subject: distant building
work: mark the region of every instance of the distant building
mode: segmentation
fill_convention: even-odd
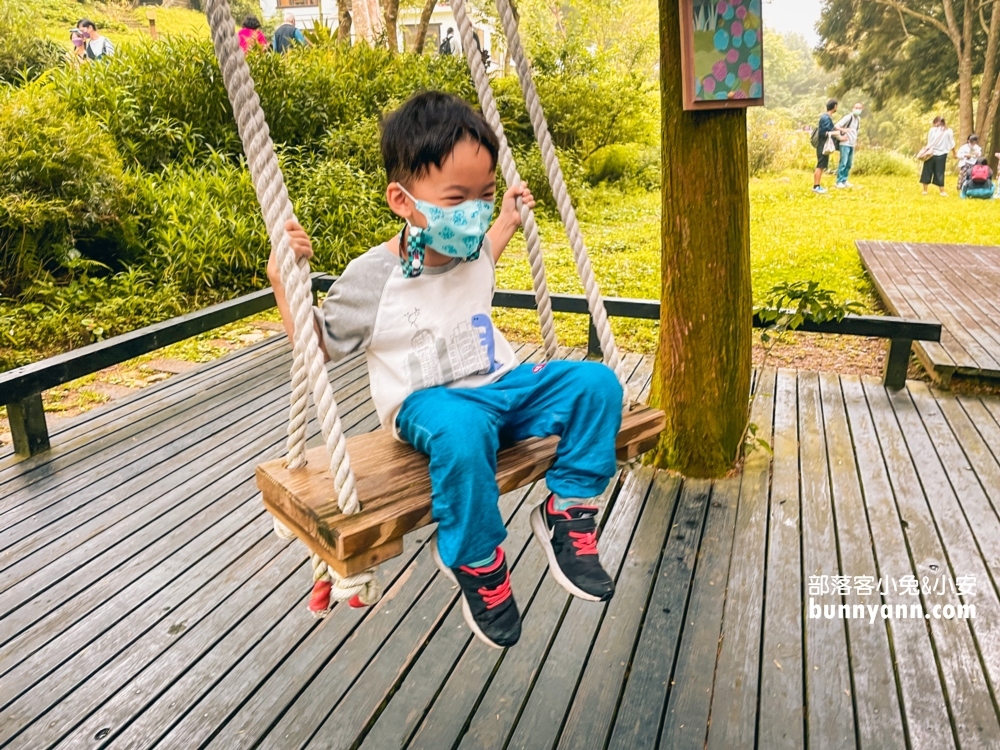
[[[298,28],[309,29],[322,18],[323,23],[333,29],[337,28],[339,16],[336,0],[260,0],[264,18],[270,18],[290,11],[296,16]],[[449,27],[454,29],[453,52],[457,54],[462,51],[459,29],[448,0],[437,4],[429,22],[424,48],[424,54],[437,53]],[[418,6],[400,10],[397,23],[400,48],[411,51],[422,11]],[[497,59],[501,50],[494,50],[495,32],[490,22],[475,17],[473,9],[469,8],[475,32],[483,49],[489,51],[493,60]]]

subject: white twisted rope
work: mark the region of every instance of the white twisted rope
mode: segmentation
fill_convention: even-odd
[[[330,469],[341,512],[356,513],[359,507],[355,482],[333,393],[319,348],[313,321],[308,260],[296,258],[290,247],[285,224],[294,214],[269,134],[269,130],[244,56],[239,47],[228,0],[207,0],[207,14],[215,48],[271,243],[280,267],[281,284],[286,291],[294,322],[291,408],[288,435],[288,465],[294,469],[305,464],[306,413],[308,385],[311,385],[330,461]],[[373,604],[380,596],[379,583],[371,570],[349,579],[352,592],[347,598],[357,593],[365,604]],[[314,575],[329,576],[337,599],[341,592],[335,572],[319,566],[314,562]],[[288,534],[288,529],[276,523],[276,532],[280,529]]]
[[[467,14],[464,0],[453,0],[452,7],[458,26],[463,47],[484,115],[498,137],[501,172],[508,186],[514,186],[522,182],[504,131],[485,66],[476,43],[472,23]],[[551,360],[557,358],[557,345],[551,301],[547,284],[539,234],[533,210],[521,204],[520,211],[532,276],[533,285],[546,359]]]
[[[585,290],[589,308],[601,345],[605,364],[613,370],[622,386],[627,404],[630,398],[627,379],[594,272],[591,265],[578,220],[566,187],[562,171],[533,80],[530,65],[520,40],[517,22],[510,0],[495,0],[507,42],[508,51],[515,65],[532,124],[562,221],[566,229],[580,278]]]

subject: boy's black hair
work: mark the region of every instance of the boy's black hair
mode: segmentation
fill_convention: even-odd
[[[242,23],[242,28],[257,30],[261,28],[261,24],[259,20],[256,16],[252,15],[247,15],[244,19]]]
[[[470,139],[478,143],[488,151],[495,169],[499,148],[497,136],[481,114],[475,111],[468,103],[454,95],[435,91],[428,91],[415,94],[400,107],[382,118],[381,150],[388,181],[405,183],[427,173],[432,164],[438,168],[461,140]]]
[[[988,166],[989,163],[987,158],[986,157],[982,157],[977,161],[977,165],[982,166]]]
[[[97,28],[96,24],[89,19],[85,18],[80,20],[77,24],[77,28],[91,28],[96,30]]]
[[[826,105],[826,111],[829,112],[833,111],[839,104],[838,100],[834,99],[830,99]]]

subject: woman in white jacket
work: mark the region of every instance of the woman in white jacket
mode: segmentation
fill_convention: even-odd
[[[928,195],[928,188],[931,183],[938,187],[941,196],[946,196],[945,185],[945,175],[948,153],[955,154],[955,141],[953,131],[948,127],[944,118],[938,116],[934,118],[933,125],[929,132],[925,153],[931,154],[924,162],[920,181],[924,195]]]

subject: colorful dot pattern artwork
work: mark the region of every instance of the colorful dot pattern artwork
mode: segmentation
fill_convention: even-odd
[[[758,99],[763,97],[762,48],[762,30],[761,0],[693,0],[695,101],[707,101],[731,99]]]

